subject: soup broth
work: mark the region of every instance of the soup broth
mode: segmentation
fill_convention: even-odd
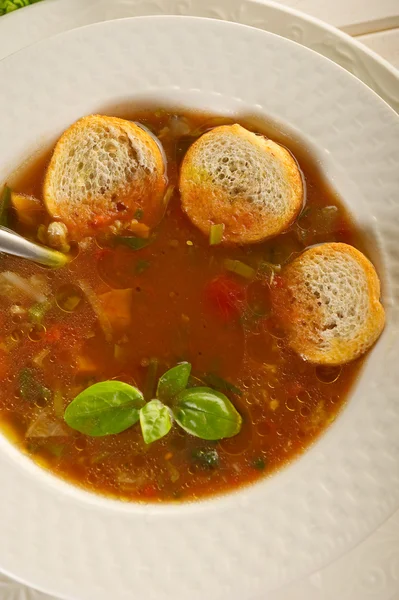
[[[167,158],[169,183],[165,213],[144,247],[137,249],[111,244],[101,237],[84,240],[74,248],[75,259],[59,270],[50,270],[17,258],[2,255],[0,268],[0,427],[27,455],[54,474],[87,489],[124,500],[147,501],[191,500],[228,491],[269,475],[306,449],[339,414],[361,365],[360,359],[340,367],[319,367],[306,362],[288,348],[281,325],[273,315],[269,293],[271,281],[278,282],[280,267],[311,245],[327,241],[341,241],[362,248],[359,232],[342,204],[320,174],[315,161],[300,144],[281,138],[298,160],[306,186],[306,203],[300,216],[287,232],[263,243],[242,247],[210,246],[208,239],[192,225],[181,209],[178,190],[178,167],[189,145],[206,130],[231,120],[191,112],[143,111],[122,115],[146,125],[162,142]],[[192,364],[189,386],[207,385],[226,394],[243,418],[242,430],[234,437],[211,442],[192,436],[174,425],[168,435],[151,444],[145,444],[138,425],[118,434],[91,438],[65,426],[63,412],[76,395],[95,382],[116,379],[136,386],[152,398],[156,378],[182,360]],[[16,176],[12,189],[41,199],[44,174],[51,154],[46,152]],[[11,228],[37,242],[38,227],[51,221],[40,208],[23,221],[11,213]],[[47,298],[41,314],[34,292],[22,296],[6,274],[16,275]],[[235,260],[250,267],[245,274],[233,270]],[[105,310],[111,330],[104,330],[101,312]],[[109,294],[99,308],[95,301]],[[240,123],[253,131],[249,121]],[[265,125],[260,133],[269,134]]]

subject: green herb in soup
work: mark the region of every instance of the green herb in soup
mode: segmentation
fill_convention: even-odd
[[[79,394],[67,407],[64,417],[67,424],[81,433],[92,436],[101,436],[119,433],[130,427],[140,419],[140,409],[144,404],[143,394],[136,388],[125,383],[117,381],[105,381],[91,386]]]
[[[192,500],[224,492],[255,481],[275,471],[305,449],[333,421],[342,406],[361,365],[359,360],[337,367],[315,367],[290,350],[284,330],[271,301],[271,286],[284,286],[281,269],[307,247],[325,241],[345,242],[362,247],[362,238],[339,201],[321,177],[306,148],[263,125],[244,120],[242,124],[287,146],[297,159],[306,182],[306,208],[285,232],[258,244],[225,245],[227,231],[220,214],[213,217],[206,235],[194,226],[182,209],[178,183],[181,162],[195,140],[213,127],[231,123],[231,119],[187,112],[173,114],[163,111],[130,111],[125,118],[145,124],[162,142],[168,167],[159,192],[159,218],[150,223],[148,206],[139,201],[129,217],[129,227],[125,229],[122,221],[131,198],[117,199],[114,227],[104,232],[101,214],[88,224],[94,234],[76,241],[48,213],[43,202],[43,183],[52,148],[12,179],[13,192],[4,187],[0,200],[0,223],[35,241],[70,247],[67,265],[52,271],[12,256],[0,257],[0,428],[31,458],[58,476],[92,491],[125,500],[152,502]],[[125,139],[122,135],[106,148],[110,152]],[[240,219],[241,227],[251,226]]]

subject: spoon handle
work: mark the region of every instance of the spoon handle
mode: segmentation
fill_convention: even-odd
[[[0,226],[0,251],[9,254],[27,259],[49,267],[60,267],[65,265],[69,260],[68,256],[67,256],[62,253],[29,241],[12,231],[4,227]]]

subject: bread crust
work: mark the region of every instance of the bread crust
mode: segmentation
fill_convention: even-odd
[[[374,344],[383,331],[385,322],[385,312],[380,300],[380,281],[373,265],[361,252],[349,245],[342,243],[325,243],[308,249],[284,268],[280,276],[273,282],[272,289],[273,310],[281,321],[286,331],[290,347],[305,359],[313,363],[325,365],[340,365],[351,361],[361,356]],[[325,286],[326,278],[331,278],[332,286]]]
[[[190,147],[185,156],[181,167],[179,185],[183,209],[191,220],[204,234],[209,235],[212,224],[224,224],[223,244],[245,244],[258,242],[277,235],[289,227],[302,209],[304,196],[304,187],[301,172],[295,159],[287,149],[269,139],[251,132],[237,124],[217,127],[204,134]],[[209,165],[207,177],[206,170],[198,166],[204,159],[204,149],[212,144],[219,144],[223,137],[233,147],[241,148],[241,156],[250,151],[258,160],[259,168],[254,167],[241,171],[241,179],[234,184],[237,189],[237,194],[226,188],[225,182],[215,183],[209,175],[213,165]],[[277,171],[281,177],[272,206],[269,197],[264,196],[265,202],[253,201],[254,181],[258,177],[257,185],[264,190],[267,188],[267,178]],[[266,159],[270,164],[270,171],[267,170]],[[228,152],[225,157],[220,159],[226,163]],[[262,176],[258,175],[263,168]],[[275,210],[279,204],[279,211]]]
[[[150,226],[158,219],[166,186],[165,167],[163,155],[157,143],[150,134],[132,122],[117,118],[99,115],[91,115],[78,120],[61,135],[54,149],[46,174],[43,187],[43,198],[48,211],[53,218],[63,221],[67,226],[73,240],[90,235],[95,235],[99,229],[104,230],[116,221],[127,222],[133,218],[137,210],[141,209],[144,215],[143,222]],[[96,179],[102,166],[93,147],[87,148],[87,140],[93,132],[106,144],[107,134],[110,142],[117,140],[116,136],[120,135],[132,156],[130,163],[125,165],[128,175],[113,182],[113,187],[104,186],[98,194],[85,189],[79,197],[79,191],[68,170],[68,166],[74,159],[75,153],[79,153],[79,158],[82,169],[86,174],[81,180],[83,185],[87,185],[87,178]],[[134,146],[136,142],[140,145],[140,150],[151,165],[151,169],[138,168],[136,174],[133,170],[136,150]]]

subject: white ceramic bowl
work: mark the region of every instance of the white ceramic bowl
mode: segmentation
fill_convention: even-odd
[[[95,111],[115,112],[125,101],[197,107],[227,114],[249,114],[270,118],[304,140],[316,155],[331,181],[368,234],[371,255],[383,277],[388,322],[386,330],[371,354],[345,411],[325,435],[304,456],[272,478],[227,496],[194,504],[147,506],[123,504],[78,490],[41,470],[0,437],[0,569],[42,590],[73,600],[116,600],[134,597],[149,599],[251,599],[324,565],[364,538],[399,506],[399,404],[396,399],[399,380],[396,356],[398,349],[399,248],[396,243],[399,226],[399,206],[395,200],[399,185],[399,119],[395,113],[367,87],[332,62],[288,40],[244,26],[208,20],[172,17],[150,17],[103,23],[63,34],[9,57],[0,63],[1,109],[0,181],[37,148],[52,142],[65,127],[80,116]]]

